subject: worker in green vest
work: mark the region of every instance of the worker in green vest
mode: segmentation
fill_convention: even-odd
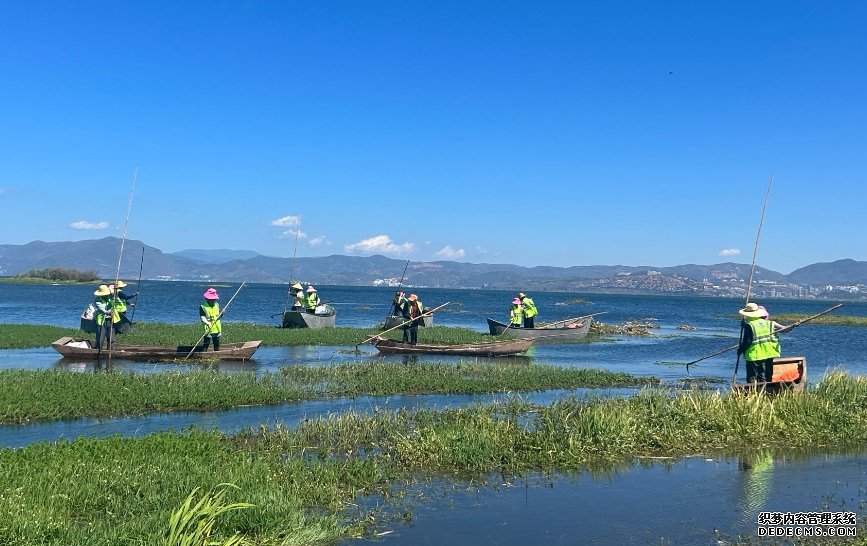
[[[522,291],[518,296],[521,302],[523,310],[523,326],[526,328],[534,328],[534,318],[538,313],[538,311],[533,300]]]
[[[738,355],[744,355],[746,363],[746,383],[760,383],[771,382],[773,377],[773,359],[781,355],[779,342],[776,332],[784,328],[777,323],[768,319],[766,310],[755,303],[751,302],[738,312],[743,318],[741,325],[741,338],[738,349]]]
[[[205,334],[203,338],[203,346],[202,350],[207,350],[211,341],[213,341],[214,351],[219,351],[221,334],[222,332],[220,319],[221,315],[218,301],[220,297],[214,288],[209,288],[203,293],[204,301],[199,308],[200,319],[203,323],[205,327]]]
[[[306,291],[306,295],[303,302],[303,305],[307,313],[314,314],[317,306],[320,305],[320,300],[315,286],[309,285]]]
[[[520,328],[523,323],[523,309],[520,298],[517,297],[512,300],[512,303],[510,309],[510,327],[515,328]]]
[[[413,345],[417,344],[417,337],[419,324],[424,320],[422,316],[424,307],[422,303],[418,298],[416,294],[410,294],[409,297],[403,300],[402,309],[402,314],[405,321],[409,321],[403,325],[403,343],[409,343]]]
[[[95,311],[94,318],[97,328],[95,344],[95,348],[99,350],[103,349],[108,339],[109,344],[113,343],[113,324],[119,321],[119,316],[117,312],[113,307],[111,293],[107,285],[103,284],[94,292],[95,299],[94,304]],[[106,318],[109,314],[111,317],[107,322]]]
[[[130,294],[123,293],[123,289],[128,284],[121,280],[118,280],[116,288],[114,283],[108,285],[113,305],[119,316],[119,320],[114,326],[114,331],[121,334],[126,333],[130,330],[132,324],[126,315],[129,306],[135,306],[135,303],[130,303],[131,300],[137,297],[138,293]]]

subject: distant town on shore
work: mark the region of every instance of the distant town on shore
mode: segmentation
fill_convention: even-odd
[[[709,265],[689,264],[669,267],[600,265],[563,267],[545,266],[528,267],[508,264],[478,264],[449,261],[416,261],[378,256],[350,256],[300,257],[295,259],[271,257],[244,250],[187,250],[174,253],[165,253],[140,241],[126,240],[119,275],[128,279],[178,281],[286,283],[294,270],[294,280],[325,285],[427,287],[512,290],[522,288],[538,291],[639,294],[667,294],[743,298],[750,275],[751,264],[725,263]],[[785,275],[759,266],[755,267],[751,292],[758,298],[793,298],[867,301],[867,261],[843,259],[832,262],[811,264]],[[33,242],[22,245],[0,245],[0,276],[14,276],[34,269],[68,268],[95,272],[104,279],[116,276],[121,240],[112,236],[101,239],[72,242]]]

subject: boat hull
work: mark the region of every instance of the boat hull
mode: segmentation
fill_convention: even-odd
[[[588,333],[592,322],[592,317],[578,317],[571,323],[567,321],[565,327],[558,326],[554,327],[543,326],[532,328],[512,327],[489,318],[487,320],[490,334],[525,339],[534,339],[539,343],[547,342],[552,343],[564,342],[585,337]],[[575,327],[568,327],[569,323]]]
[[[374,341],[374,345],[381,354],[416,354],[439,355],[472,356],[502,356],[520,354],[526,352],[533,344],[535,340],[531,339],[523,339],[473,344],[451,345],[431,345],[419,344],[413,345],[381,338]]]
[[[249,360],[260,346],[261,341],[250,341],[241,343],[221,344],[220,351],[204,350],[202,346],[198,346],[190,355],[193,346],[160,346],[116,345],[111,351],[111,358],[116,359],[153,361],[185,359],[189,353],[189,358],[200,358],[224,360]],[[63,337],[52,343],[52,347],[65,358],[88,359],[107,359],[110,353],[107,349],[100,351],[92,347],[92,342],[88,340],[69,337]]]
[[[763,391],[767,394],[775,394],[788,391],[799,393],[806,391],[807,379],[807,371],[806,358],[802,356],[796,357],[778,357],[773,359],[773,373],[771,382],[752,384],[744,383],[733,385],[733,391],[746,393],[748,392]]]
[[[335,327],[336,319],[336,313],[334,309],[329,306],[325,306],[324,312],[308,313],[304,311],[290,310],[282,312],[282,319],[281,328],[309,328],[313,329],[324,328],[331,328]]]

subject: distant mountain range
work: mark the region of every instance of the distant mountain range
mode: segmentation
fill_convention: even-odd
[[[475,264],[450,261],[412,262],[380,256],[360,257],[339,255],[297,258],[293,267],[292,259],[270,257],[244,250],[187,250],[170,254],[136,240],[125,240],[120,276],[126,279],[137,279],[141,267],[143,279],[237,281],[280,283],[295,280],[329,285],[396,285],[407,265],[404,286],[512,289],[532,283],[535,290],[580,290],[594,287],[617,286],[623,278],[663,279],[677,291],[680,283],[686,292],[701,284],[707,285],[749,277],[750,264],[725,263],[710,265],[689,264],[671,267],[603,265],[563,267],[544,266],[528,267],[506,264]],[[23,245],[0,245],[0,275],[10,276],[36,268],[57,267],[96,271],[104,278],[114,278],[122,241],[114,236],[101,239],[73,242],[48,242],[36,241]],[[756,268],[754,281],[805,285],[867,285],[867,262],[845,259],[829,263],[811,264],[786,275],[760,267]],[[641,288],[640,284],[633,283],[629,286]],[[610,279],[603,282],[590,279]]]

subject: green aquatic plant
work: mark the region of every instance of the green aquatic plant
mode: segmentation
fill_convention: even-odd
[[[523,392],[584,387],[614,387],[637,386],[657,383],[656,378],[640,378],[623,373],[547,366],[530,366],[525,363],[481,364],[460,361],[456,364],[418,362],[403,364],[373,361],[333,366],[288,366],[275,373],[267,373],[257,376],[253,372],[226,374],[210,369],[152,374],[111,373],[75,374],[60,370],[0,370],[0,382],[5,388],[0,390],[0,423],[20,423],[92,416],[135,415],[173,411],[208,411],[255,405],[270,405],[308,400],[355,396],[429,393],[434,394],[481,394],[507,391]]]
[[[169,526],[164,546],[241,546],[253,543],[236,533],[223,540],[211,540],[218,517],[228,512],[250,508],[255,505],[248,503],[227,503],[225,497],[229,488],[238,488],[233,484],[222,483],[218,485],[210,491],[204,494],[196,501],[195,499],[200,488],[195,488],[172,514],[169,519]]]

